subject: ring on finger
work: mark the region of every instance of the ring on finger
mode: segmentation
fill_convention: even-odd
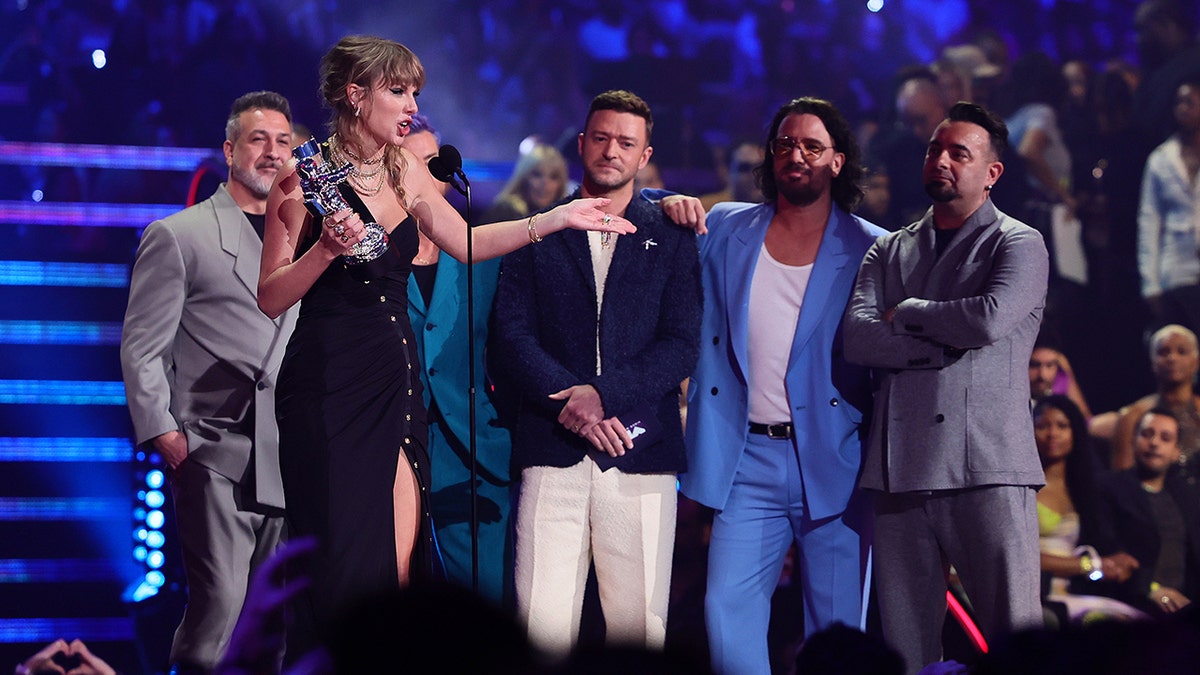
[[[340,223],[335,226],[333,230],[337,236],[341,236],[345,234],[345,226]]]
[[[339,236],[341,240],[344,243],[348,242],[349,237],[347,235],[343,234]]]
[[[611,214],[605,214],[602,220],[602,223],[605,228],[609,227],[612,220]]]

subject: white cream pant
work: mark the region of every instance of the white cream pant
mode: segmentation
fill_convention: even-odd
[[[518,613],[534,644],[555,657],[567,656],[577,640],[589,563],[594,559],[600,599],[605,620],[607,642],[661,649],[665,638],[677,504],[676,478],[674,474],[626,474],[615,468],[602,472],[590,457],[571,467],[527,467],[522,473],[517,519],[515,578]]]

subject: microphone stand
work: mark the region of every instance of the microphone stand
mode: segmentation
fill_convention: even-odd
[[[474,267],[471,186],[463,170],[457,168],[450,180],[451,185],[466,198],[466,254],[468,373],[468,414],[470,473],[469,482],[470,500],[471,556],[472,590],[479,592],[479,554],[478,535],[479,525],[478,502],[477,427],[476,404],[476,346],[474,316]],[[454,180],[455,175],[462,183]]]

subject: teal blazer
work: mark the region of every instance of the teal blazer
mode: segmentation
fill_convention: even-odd
[[[426,408],[434,398],[450,431],[464,447],[469,447],[468,392],[468,352],[466,266],[443,252],[439,258],[432,298],[427,308],[414,279],[410,277],[408,288],[408,312],[416,337]],[[511,442],[509,431],[499,424],[497,411],[489,397],[485,382],[484,355],[488,334],[488,322],[496,290],[500,259],[476,262],[474,274],[475,298],[475,357],[476,443],[478,467],[494,482],[503,483],[509,481],[510,471]],[[433,490],[439,488],[435,475]]]

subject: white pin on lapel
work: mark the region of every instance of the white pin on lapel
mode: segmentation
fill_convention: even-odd
[[[647,252],[651,246],[657,246],[657,243],[652,239],[648,239],[642,243]]]

